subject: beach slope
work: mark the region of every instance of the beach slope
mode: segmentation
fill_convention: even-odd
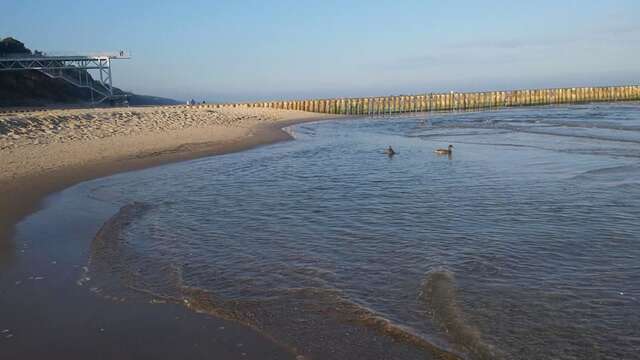
[[[139,169],[166,163],[237,151],[290,138],[281,128],[294,123],[324,119],[334,116],[297,111],[242,107],[184,106],[159,106],[88,109],[65,109],[31,112],[10,112],[0,114],[0,253],[9,242],[12,227],[21,219],[36,209],[41,199],[47,195],[79,182],[119,172]]]

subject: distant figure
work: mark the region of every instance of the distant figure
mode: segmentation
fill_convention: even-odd
[[[203,99],[202,104],[206,104],[206,100],[205,102]]]
[[[120,52],[120,57],[123,57],[124,56],[124,52],[122,49]]]
[[[443,148],[437,149],[434,152],[440,155],[451,155],[452,153],[452,151],[453,145],[449,144],[447,149],[441,149]]]
[[[396,153],[392,148],[390,145],[384,152],[386,154],[390,156],[394,156]]]

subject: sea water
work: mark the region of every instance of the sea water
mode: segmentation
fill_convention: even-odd
[[[196,310],[247,324],[306,358],[371,358],[566,359],[637,358],[640,353],[640,103],[517,108],[495,111],[348,119],[304,124],[288,128],[295,141],[95,180],[78,186],[75,196],[88,196],[121,208],[96,235],[81,283],[110,296],[177,302]],[[450,156],[433,153],[450,144],[454,146]],[[382,152],[390,145],[398,153],[390,158]]]

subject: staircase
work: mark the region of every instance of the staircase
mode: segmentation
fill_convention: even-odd
[[[93,103],[100,103],[107,99],[111,98],[113,96],[111,92],[107,87],[107,86],[99,82],[93,80],[87,72],[82,70],[78,70],[79,77],[75,78],[64,72],[67,70],[57,69],[41,69],[40,72],[53,79],[61,79],[77,87],[89,89],[94,92],[102,96],[102,97]],[[83,74],[85,78],[82,80]]]

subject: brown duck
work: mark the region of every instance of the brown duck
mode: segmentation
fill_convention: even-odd
[[[448,145],[448,148],[446,149],[441,149],[443,148],[437,149],[434,152],[438,154],[445,155],[451,155],[452,153],[452,151],[453,145]]]

